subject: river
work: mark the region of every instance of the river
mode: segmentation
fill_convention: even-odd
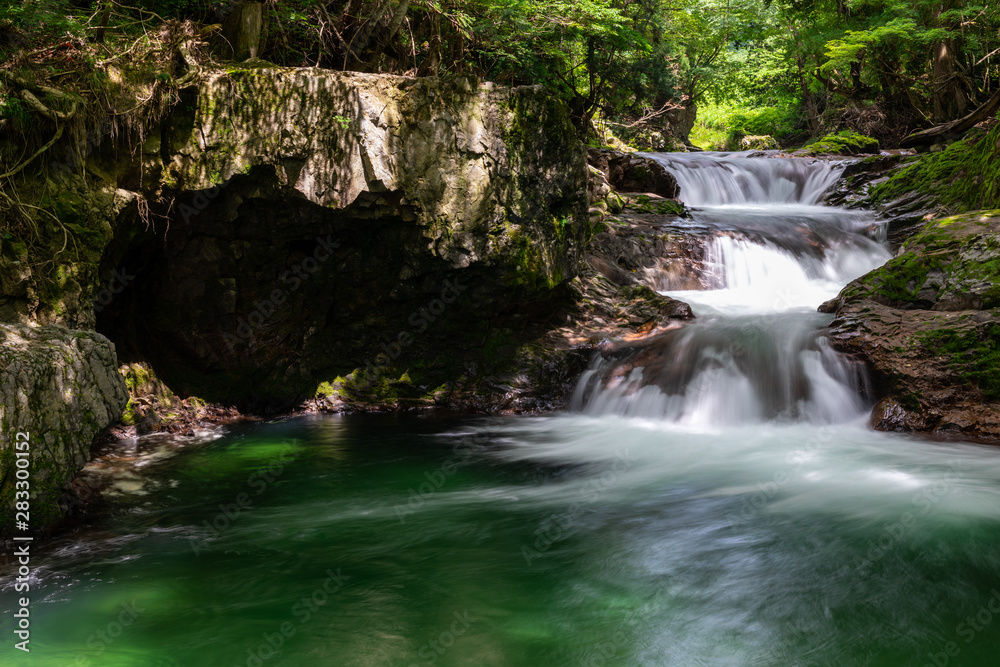
[[[837,180],[839,166],[819,161],[716,154],[655,155],[677,176],[694,225],[710,234],[707,266],[717,289],[666,293],[691,304],[698,319],[644,347],[594,359],[565,412],[540,417],[447,419],[416,415],[326,416],[232,426],[221,436],[185,442],[158,435],[122,445],[133,462],[96,518],[38,551],[31,583],[32,653],[15,651],[10,633],[0,646],[2,665],[199,666],[425,665],[904,666],[996,666],[1000,652],[1000,456],[994,447],[874,432],[866,426],[871,399],[863,368],[827,347],[817,306],[851,280],[888,259],[882,226],[872,214],[823,206],[823,193]],[[2,577],[3,610],[14,609],[14,577]]]

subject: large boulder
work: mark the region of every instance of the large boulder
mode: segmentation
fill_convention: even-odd
[[[15,496],[17,480],[16,451],[25,451],[17,443],[28,442],[30,505],[29,525],[33,533],[49,528],[61,517],[71,496],[67,492],[67,484],[89,458],[90,447],[96,435],[119,419],[127,401],[127,393],[123,377],[118,372],[114,346],[103,335],[50,325],[35,327],[13,324],[0,326],[0,423],[4,432],[0,442],[0,536],[9,536],[15,529]]]
[[[1000,438],[1000,211],[980,211],[932,221],[903,244],[895,258],[845,287],[838,297],[820,308],[836,314],[830,333],[833,347],[862,357],[872,370],[880,400],[871,417],[875,427],[884,430],[909,430],[961,437]]]
[[[321,381],[367,369],[372,380],[407,376],[414,394],[430,393],[445,379],[465,374],[491,348],[490,331],[519,329],[520,323],[546,315],[580,268],[588,232],[586,159],[563,104],[538,86],[503,90],[467,77],[422,79],[248,65],[209,74],[143,148],[143,164],[134,186],[173,205],[153,212],[152,219],[168,221],[121,244],[110,244],[102,271],[125,265],[136,278],[98,317],[98,328],[117,342],[124,361],[147,361],[174,392],[255,410],[284,409],[313,394]]]

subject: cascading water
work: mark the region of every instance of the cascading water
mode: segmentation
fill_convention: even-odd
[[[879,242],[881,227],[870,213],[837,209],[817,203],[838,177],[839,167],[827,161],[749,157],[739,154],[663,154],[653,156],[678,178],[682,199],[692,210],[691,225],[707,230],[704,270],[710,274],[704,282],[716,288],[702,291],[663,291],[691,304],[699,320],[678,331],[668,331],[644,347],[596,359],[577,387],[570,407],[589,413],[658,418],[703,427],[774,419],[843,423],[863,414],[866,384],[862,368],[831,350],[820,333],[829,318],[815,313],[816,306],[835,295],[847,282],[884,262],[890,255]]]
[[[831,162],[800,159],[755,158],[746,153],[705,153],[675,153],[650,155],[672,172],[680,187],[682,200],[689,206],[749,205],[756,204],[770,205],[781,204],[817,205],[838,179],[841,168]]]

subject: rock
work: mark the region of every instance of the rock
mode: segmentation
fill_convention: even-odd
[[[64,512],[69,498],[67,488],[74,475],[89,458],[90,446],[98,434],[118,420],[127,401],[125,382],[118,372],[114,345],[102,335],[50,325],[35,327],[17,324],[0,325],[0,421],[4,432],[0,444],[0,536],[9,536],[14,530],[16,481],[15,451],[16,433],[28,433],[30,446],[30,525],[33,533],[50,529]]]
[[[623,340],[638,348],[657,339],[658,334],[678,327],[694,317],[689,305],[657,293],[653,288],[662,284],[701,287],[693,263],[685,260],[703,251],[703,236],[669,227],[676,216],[623,214],[620,219],[608,217],[605,231],[596,233],[587,250],[586,265],[568,286],[567,298],[554,303],[545,324],[527,317],[524,323],[534,334],[515,336],[513,329],[488,332],[485,337],[494,351],[487,364],[472,368],[415,399],[405,395],[413,389],[413,379],[406,374],[383,384],[377,392],[359,390],[356,374],[325,382],[317,396],[303,406],[308,411],[380,410],[437,407],[455,411],[498,412],[529,412],[563,408],[595,351]]]
[[[841,178],[826,196],[826,203],[830,205],[876,210],[886,222],[887,239],[893,248],[898,248],[902,242],[930,220],[945,214],[944,209],[935,203],[934,194],[919,192],[910,192],[901,197],[885,201],[874,195],[878,187],[912,164],[916,156],[900,154],[884,154],[861,159],[853,158],[846,159]]]
[[[98,327],[129,352],[128,360],[145,360],[174,392],[258,411],[284,410],[312,395],[323,380],[367,370],[379,378],[411,377],[416,399],[472,364],[482,369],[486,331],[507,329],[515,314],[547,314],[581,266],[588,226],[586,159],[563,104],[539,87],[489,88],[468,77],[418,79],[309,69],[242,67],[209,74],[164,126],[161,157],[145,158],[138,181],[170,192],[169,232],[139,232],[106,257],[109,265],[129,261],[141,264],[129,289],[98,315]]]
[[[593,226],[588,218],[588,175],[585,155],[562,103],[539,87],[507,88],[483,85],[471,77],[412,78],[275,67],[256,60],[218,71],[204,70],[202,82],[183,91],[177,104],[143,146],[116,151],[96,140],[85,167],[56,175],[44,195],[58,201],[85,235],[86,246],[55,299],[41,271],[22,281],[16,252],[5,252],[0,318],[41,321],[38,314],[79,327],[95,326],[115,342],[133,391],[120,434],[189,427],[207,415],[226,419],[235,405],[253,412],[284,411],[305,399],[350,407],[401,409],[431,406],[479,410],[532,410],[557,405],[561,389],[573,384],[589,340],[630,334],[690,314],[686,307],[650,291],[648,276],[613,282],[586,264],[587,241],[627,204],[611,185],[648,194],[640,205],[661,217],[679,212],[676,181],[660,165],[646,158],[609,152],[600,178],[594,173],[592,204]],[[138,391],[145,371],[161,378],[164,391]],[[617,238],[646,250],[645,240],[622,232]]]
[[[602,172],[610,185],[619,192],[634,192],[655,194],[665,198],[676,198],[680,192],[675,178],[660,163],[644,156],[597,148],[589,148],[587,152],[587,160],[590,166]]]
[[[670,110],[666,116],[672,131],[673,135],[681,139],[684,143],[690,147],[689,136],[696,122],[697,116],[697,106],[695,102],[689,101],[680,107]]]
[[[848,130],[844,130],[833,134],[825,136],[791,154],[796,155],[854,155],[870,153],[877,153],[879,149],[879,140]]]
[[[965,438],[1000,439],[1000,230],[1000,211],[980,211],[932,221],[902,245],[896,257],[880,268],[850,283],[834,300],[823,305],[826,312],[836,312],[830,334],[833,347],[861,357],[871,369],[877,394],[882,398],[872,415],[872,422],[879,429],[918,431]]]
[[[744,151],[755,150],[775,150],[779,148],[777,141],[771,135],[746,135],[740,141],[740,149]]]
[[[605,174],[600,170],[592,166],[588,165],[588,200],[591,205],[602,201],[612,192],[612,188],[608,182]]]
[[[622,129],[618,132],[628,145],[640,151],[649,152],[687,152],[687,147],[684,141],[674,136],[670,127],[663,130],[659,130],[643,127],[634,129]]]

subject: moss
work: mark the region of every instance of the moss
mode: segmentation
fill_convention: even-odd
[[[774,150],[780,148],[777,141],[772,135],[747,135],[742,138],[740,142],[740,148],[743,150]]]
[[[959,376],[976,386],[987,400],[1000,400],[1000,324],[990,323],[978,330],[959,331],[952,329],[946,329],[930,332],[920,336],[919,340],[932,354],[945,357],[948,363],[958,372]]]
[[[870,293],[883,303],[894,304],[919,301],[918,294],[925,290],[934,290],[939,293],[947,286],[950,291],[969,293],[974,291],[982,300],[982,308],[1000,307],[1000,241],[980,226],[1000,218],[1000,210],[961,214],[929,222],[906,242],[898,255],[884,265],[847,286],[841,294],[848,299]],[[932,274],[941,278],[931,280]]]
[[[130,395],[135,395],[144,388],[154,379],[152,373],[148,368],[141,364],[130,364],[121,368],[120,371],[124,378]]]
[[[339,392],[335,386],[329,382],[322,382],[317,388],[314,394],[316,398],[333,398],[337,396]],[[345,379],[339,377],[335,380],[341,387]]]
[[[834,134],[825,136],[804,147],[799,152],[810,155],[830,154],[847,155],[876,152],[879,148],[879,140],[848,130],[844,130]]]
[[[625,205],[640,213],[655,215],[669,215],[680,216],[686,214],[686,208],[680,201],[672,199],[653,199],[647,195],[642,194],[632,199]]]
[[[844,298],[850,299],[856,294],[872,293],[885,302],[894,303],[909,302],[915,300],[917,294],[925,283],[932,266],[927,263],[923,257],[912,251],[891,259],[887,264],[845,288],[842,294]]]
[[[122,424],[133,426],[137,425],[141,419],[141,415],[137,411],[131,397],[126,405],[120,420]]]
[[[988,134],[978,133],[950,145],[944,151],[922,155],[910,164],[896,171],[884,182],[872,187],[869,200],[874,204],[884,204],[914,193],[930,196],[934,202],[955,213],[975,210],[1000,208],[1000,125],[996,125]]]

